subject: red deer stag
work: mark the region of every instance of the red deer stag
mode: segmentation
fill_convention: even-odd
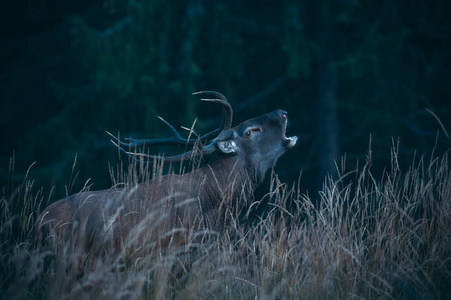
[[[55,202],[49,206],[38,216],[35,227],[39,239],[51,236],[58,236],[63,239],[79,235],[87,250],[91,250],[96,245],[102,248],[124,249],[125,237],[132,235],[142,241],[144,235],[154,240],[159,247],[163,247],[174,240],[164,238],[173,237],[174,232],[180,234],[177,243],[182,245],[188,242],[186,232],[193,232],[197,230],[220,232],[228,223],[229,218],[248,205],[246,201],[250,198],[256,186],[261,183],[267,170],[274,166],[278,158],[287,150],[296,145],[297,137],[286,137],[287,113],[281,109],[246,121],[232,128],[232,108],[223,95],[212,91],[194,93],[200,95],[214,96],[214,99],[201,99],[221,105],[223,114],[221,127],[195,139],[183,139],[171,124],[160,118],[171,129],[172,137],[164,139],[147,139],[143,140],[131,139],[126,143],[111,135],[113,143],[130,156],[141,159],[156,160],[158,156],[132,152],[124,149],[147,145],[179,145],[197,148],[176,156],[165,157],[164,162],[179,162],[190,159],[195,156],[206,156],[210,159],[206,164],[188,173],[159,176],[134,186],[97,191],[80,192]],[[142,225],[139,234],[132,232],[137,225]]]

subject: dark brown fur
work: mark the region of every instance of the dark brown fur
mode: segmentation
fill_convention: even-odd
[[[48,207],[38,216],[35,228],[39,242],[55,236],[64,241],[69,238],[77,238],[84,246],[87,251],[136,251],[137,247],[142,250],[147,247],[160,249],[173,245],[183,247],[195,244],[197,240],[202,239],[202,233],[209,234],[220,232],[229,224],[230,218],[236,217],[242,209],[248,205],[255,187],[262,181],[266,171],[274,165],[279,157],[296,143],[296,138],[286,138],[285,133],[287,117],[286,112],[278,110],[254,119],[248,120],[235,127],[222,132],[209,146],[215,147],[209,163],[188,173],[158,176],[152,180],[127,188],[78,193],[58,201]]]

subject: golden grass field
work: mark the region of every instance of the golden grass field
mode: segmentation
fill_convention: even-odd
[[[126,239],[121,253],[99,257],[85,251],[76,240],[56,240],[39,248],[33,242],[35,217],[46,205],[50,197],[33,185],[33,178],[24,178],[20,184],[4,183],[0,204],[1,224],[0,283],[1,299],[267,299],[451,299],[451,172],[448,152],[438,157],[415,157],[409,169],[401,170],[397,162],[398,154],[396,144],[391,152],[391,164],[381,176],[376,177],[371,171],[371,150],[367,156],[367,160],[354,170],[347,170],[344,160],[339,164],[339,179],[326,178],[318,197],[301,193],[302,177],[294,184],[281,183],[273,170],[271,176],[271,187],[264,199],[256,199],[250,210],[258,206],[261,200],[270,202],[265,213],[246,222],[246,211],[235,217],[223,233],[191,232],[194,241],[187,245],[169,245],[167,249],[154,248],[156,237],[148,233],[161,215],[155,213]],[[121,165],[112,169],[113,184],[131,186],[144,178],[159,176],[161,170],[131,164],[126,172]],[[127,250],[139,248],[146,251],[131,253]]]

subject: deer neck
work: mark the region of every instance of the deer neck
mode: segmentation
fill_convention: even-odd
[[[243,209],[248,206],[253,196],[254,190],[257,184],[255,180],[252,180],[253,176],[250,176],[243,163],[233,157],[221,157],[221,159],[213,160],[199,170],[205,179],[204,192],[203,198],[207,201],[206,205],[216,216],[219,223],[224,224],[226,215],[231,213],[236,215]]]

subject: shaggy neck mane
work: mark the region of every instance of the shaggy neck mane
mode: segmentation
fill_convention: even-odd
[[[229,217],[237,217],[241,211],[249,205],[252,198],[254,190],[257,186],[257,182],[246,168],[243,162],[232,156],[222,156],[217,159],[213,158],[212,161],[197,171],[202,173],[204,180],[204,188],[199,196],[205,201],[205,207],[209,210],[216,228],[221,228],[228,223]]]

